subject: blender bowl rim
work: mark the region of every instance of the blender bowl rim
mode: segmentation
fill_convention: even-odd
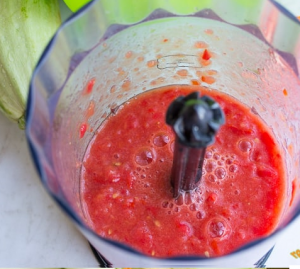
[[[152,257],[141,252],[127,245],[114,240],[102,237],[85,224],[69,205],[54,194],[46,184],[47,179],[43,171],[43,166],[41,160],[44,156],[36,149],[30,133],[34,108],[35,96],[35,91],[38,91],[34,85],[34,80],[38,75],[42,65],[48,59],[51,52],[55,46],[58,38],[63,33],[65,28],[73,23],[85,13],[92,9],[95,4],[98,0],[92,0],[82,7],[63,22],[53,36],[44,50],[37,63],[32,75],[29,87],[26,109],[26,123],[25,133],[28,146],[34,165],[38,173],[39,178],[47,192],[64,213],[68,216],[82,229],[97,238],[131,253],[134,254],[154,259],[161,260],[171,261],[186,260],[190,261],[197,260],[211,260],[229,256],[250,248],[276,235],[293,222],[300,214],[300,203],[299,203],[297,212],[284,227],[281,227],[274,231],[271,235],[249,242],[238,249],[228,254],[222,256],[214,257],[197,256],[193,255],[189,256],[182,256],[178,255],[173,257]],[[300,22],[294,15],[275,0],[264,0],[273,4],[277,9],[299,25],[300,27]],[[68,74],[63,83],[62,88],[68,80],[70,74]],[[187,15],[180,15],[183,17]],[[224,22],[228,23],[225,19]],[[93,48],[88,50],[92,50]]]

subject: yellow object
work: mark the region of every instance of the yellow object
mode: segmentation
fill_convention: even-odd
[[[64,0],[65,4],[68,6],[71,11],[75,12],[77,11],[82,7],[89,2],[91,1],[89,0]]]

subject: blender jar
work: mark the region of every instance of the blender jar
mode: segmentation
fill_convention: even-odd
[[[89,3],[62,25],[44,52],[37,66],[32,78],[27,110],[27,125],[26,132],[33,159],[45,187],[58,204],[69,216],[94,247],[114,266],[128,267],[175,266],[252,266],[273,247],[282,229],[299,214],[299,166],[300,134],[299,130],[300,114],[299,105],[296,100],[300,100],[300,87],[298,75],[299,63],[299,24],[297,20],[274,1],[268,0],[242,1],[230,0],[188,0],[183,2],[176,0],[139,0],[100,0]],[[81,184],[82,162],[90,142],[105,119],[122,104],[137,95],[155,88],[171,85],[189,85],[196,84],[231,95],[247,106],[269,126],[275,136],[284,157],[288,182],[284,209],[277,230],[269,237],[256,240],[228,255],[216,258],[200,257],[171,257],[166,259],[151,257],[140,253],[130,246],[98,236],[91,227],[81,194]],[[209,66],[199,60],[199,53],[205,43],[214,57]],[[199,71],[213,70],[209,81],[204,81],[199,78]]]

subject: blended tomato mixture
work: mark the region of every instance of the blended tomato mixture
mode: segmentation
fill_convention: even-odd
[[[286,187],[283,161],[273,136],[261,119],[247,107],[228,95],[198,86],[168,86],[144,93],[128,101],[114,111],[102,125],[91,143],[84,160],[82,174],[82,200],[91,226],[101,236],[122,242],[145,254],[157,257],[168,257],[178,255],[201,255],[211,257],[227,254],[251,241],[269,234],[275,229],[283,209]],[[170,180],[175,138],[172,130],[165,122],[166,111],[171,102],[179,96],[188,94],[194,91],[200,91],[201,95],[208,95],[220,104],[226,116],[226,122],[217,133],[215,143],[207,148],[202,178],[199,188],[192,192],[184,195],[184,204],[180,203],[173,198]]]

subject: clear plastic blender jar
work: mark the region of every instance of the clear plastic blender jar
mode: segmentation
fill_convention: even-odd
[[[274,246],[284,227],[299,214],[299,133],[300,114],[299,109],[300,88],[298,71],[299,65],[299,22],[275,2],[270,0],[243,1],[227,0],[186,0],[183,6],[182,1],[170,0],[144,1],[100,0],[89,3],[66,22],[58,31],[46,49],[37,66],[32,78],[27,110],[27,125],[26,132],[33,159],[39,172],[42,182],[49,193],[91,243],[113,266],[128,267],[189,266],[230,266],[239,267],[252,266]],[[249,243],[231,254],[216,258],[200,257],[172,257],[164,259],[147,256],[126,245],[101,237],[95,233],[90,225],[85,212],[80,189],[82,164],[86,151],[98,128],[114,109],[135,96],[149,90],[169,85],[190,85],[195,81],[199,81],[198,71],[215,70],[209,81],[200,81],[200,85],[231,95],[249,107],[269,126],[277,140],[285,161],[287,180],[286,198],[283,213],[277,229],[271,236]],[[212,64],[208,65],[198,60],[203,43],[208,45],[213,55]]]

